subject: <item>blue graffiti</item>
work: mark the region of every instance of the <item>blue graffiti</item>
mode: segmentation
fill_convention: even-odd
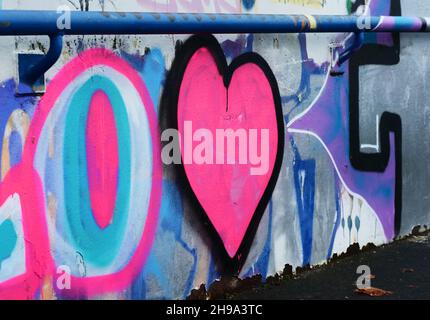
[[[139,297],[142,290],[142,283],[151,276],[155,276],[160,285],[163,289],[163,297],[170,297],[173,289],[166,273],[160,265],[170,267],[170,264],[165,261],[158,261],[162,259],[170,260],[174,255],[179,244],[185,251],[191,255],[193,263],[190,269],[182,272],[189,272],[183,291],[183,297],[187,297],[193,287],[193,282],[197,269],[198,258],[196,249],[189,246],[182,237],[182,230],[184,209],[182,203],[182,196],[175,182],[163,180],[163,197],[161,203],[159,222],[156,234],[161,236],[169,234],[174,236],[175,241],[171,243],[165,243],[162,239],[157,237],[154,242],[153,249],[158,241],[163,241],[162,246],[162,252],[159,257],[156,252],[152,249],[145,266],[144,271],[139,278],[132,286],[132,294]]]
[[[31,118],[33,115],[36,103],[36,98],[29,96],[15,96],[16,84],[14,80],[7,80],[0,85],[0,98],[2,102],[2,105],[0,109],[0,136],[3,137],[5,131],[6,125],[13,111],[20,109],[24,111]],[[15,142],[18,142],[18,139],[13,132],[10,138],[9,146],[7,146],[11,156],[11,166],[17,163],[21,158],[21,154],[22,150],[20,146],[22,145],[22,141],[15,146]],[[4,149],[3,148],[3,138],[0,139],[0,150]],[[0,164],[1,167],[1,161]]]
[[[303,265],[307,265],[310,264],[312,249],[313,226],[314,208],[315,178],[315,172],[316,164],[314,159],[302,160],[301,161],[300,156],[296,155],[294,166],[294,181],[296,197],[298,207],[303,255]]]
[[[247,10],[249,11],[250,10],[254,7],[255,3],[255,0],[242,0],[243,7]]]
[[[12,167],[19,163],[21,161],[22,151],[22,140],[20,135],[17,131],[13,130],[11,134],[9,140],[9,146],[10,162],[10,166]]]

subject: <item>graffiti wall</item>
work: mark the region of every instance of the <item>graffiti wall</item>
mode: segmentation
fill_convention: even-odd
[[[0,50],[3,56],[0,73],[0,178],[0,299],[183,299],[202,284],[208,286],[223,276],[235,275],[244,278],[259,274],[265,279],[290,265],[294,268],[324,263],[345,252],[352,245],[381,245],[410,233],[415,226],[429,226],[430,175],[427,115],[430,109],[430,96],[425,87],[430,73],[429,42],[426,35],[365,34],[363,46],[347,61],[339,65],[337,59],[349,42],[357,40],[353,34],[282,34],[115,36],[64,36],[61,57],[45,75],[45,86],[36,94],[19,94],[18,54],[46,54],[49,47],[48,37],[1,37]],[[84,11],[258,13],[353,14],[358,10],[373,15],[430,15],[430,4],[417,0],[373,0],[365,1],[337,0],[232,0],[212,1],[190,0],[26,0],[2,0],[1,9],[56,10],[61,6]],[[235,151],[225,157],[220,150],[228,144]]]

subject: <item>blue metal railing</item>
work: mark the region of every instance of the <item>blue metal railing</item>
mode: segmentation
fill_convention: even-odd
[[[182,34],[205,33],[279,33],[320,32],[429,32],[430,18],[410,17],[375,16],[369,17],[359,16],[287,15],[247,14],[197,14],[175,13],[134,13],[69,11],[71,27],[60,30],[57,24],[59,18],[65,13],[53,11],[40,11],[4,10],[0,13],[0,35],[44,35],[55,34],[59,32],[72,35],[85,34]]]
[[[363,32],[430,32],[430,18],[395,16],[340,16],[308,15],[226,14],[154,13],[58,11],[1,10],[0,15],[0,36],[33,35],[50,35],[50,48],[46,56],[41,59],[39,55],[23,54],[19,55],[20,72],[17,92],[23,94],[34,93],[39,83],[44,83],[43,75],[56,61],[61,53],[63,44],[62,35],[131,34],[169,34],[222,33],[303,33],[310,32],[315,33],[332,32],[337,33],[346,32],[353,33],[353,44],[343,50],[337,61],[338,65],[348,59],[351,54],[362,45]]]

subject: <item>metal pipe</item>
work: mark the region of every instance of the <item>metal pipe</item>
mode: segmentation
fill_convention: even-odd
[[[398,16],[375,16],[369,17],[353,15],[349,16],[335,15],[330,16],[318,15],[301,15],[233,14],[207,14],[169,13],[131,13],[109,12],[91,12],[72,11],[68,12],[46,11],[2,10],[0,14],[0,35],[49,35],[61,32],[67,35],[75,35],[84,34],[88,35],[103,34],[183,34],[206,33],[293,33],[310,32],[314,33],[329,32],[430,32],[430,18]],[[58,26],[58,21],[68,15],[71,23],[70,28],[62,29]]]
[[[46,55],[37,63],[29,68],[22,77],[21,81],[26,84],[30,85],[34,84],[37,79],[53,66],[58,59],[61,55],[63,47],[63,37],[61,33],[56,35],[50,35],[50,46],[48,51]]]

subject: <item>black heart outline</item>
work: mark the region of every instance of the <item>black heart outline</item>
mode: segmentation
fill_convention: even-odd
[[[165,172],[170,167],[174,167],[179,183],[183,189],[182,195],[188,197],[190,204],[196,211],[200,212],[199,216],[203,219],[203,226],[208,229],[211,242],[207,244],[211,250],[212,258],[216,257],[215,262],[218,267],[218,272],[223,275],[237,275],[245,263],[261,219],[269,202],[279,176],[284,154],[285,126],[282,111],[282,105],[277,81],[268,63],[259,54],[252,52],[245,53],[237,57],[228,65],[223,51],[216,38],[211,35],[193,35],[182,44],[177,45],[174,59],[170,70],[167,75],[160,103],[159,118],[161,132],[169,128],[178,129],[177,120],[177,113],[179,93],[184,74],[191,58],[198,49],[205,48],[210,52],[217,66],[219,73],[223,78],[224,86],[228,89],[232,77],[236,69],[247,63],[252,63],[258,66],[266,76],[272,91],[277,122],[278,136],[277,152],[272,173],[265,190],[258,204],[235,256],[231,258],[225,249],[224,244],[192,189],[185,172],[183,165],[163,165]]]

